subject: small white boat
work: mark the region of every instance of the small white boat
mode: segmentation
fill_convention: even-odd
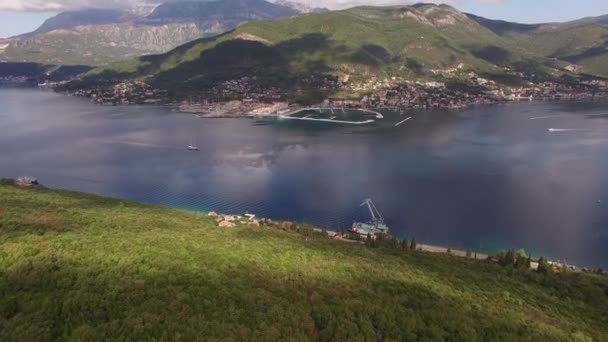
[[[187,147],[187,150],[192,151],[199,151],[199,147],[194,144],[194,139],[192,138],[190,139],[190,143]]]

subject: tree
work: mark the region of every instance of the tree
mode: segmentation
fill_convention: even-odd
[[[414,237],[411,241],[410,248],[412,250],[416,250],[417,248],[417,244],[415,239]]]
[[[391,239],[391,248],[395,249],[399,249],[399,247],[401,243],[397,238],[393,237]]]
[[[515,264],[515,267],[518,268],[525,268],[528,259],[523,255],[522,254],[518,254]]]
[[[517,252],[517,255],[520,256],[527,257],[527,255],[525,251],[525,249],[521,248],[523,249],[519,249]]]
[[[552,273],[553,270],[552,267],[547,261],[544,257],[541,257],[538,262],[538,265],[537,272],[543,274],[548,274]]]
[[[527,260],[526,261],[526,268],[529,269],[531,268],[531,256],[528,256]]]
[[[499,264],[504,267],[513,266],[514,266],[516,262],[515,251],[512,249],[504,253],[502,253],[498,255],[499,260]]]
[[[403,250],[407,250],[409,249],[408,245],[408,241],[407,238],[404,238],[401,242],[401,249]]]

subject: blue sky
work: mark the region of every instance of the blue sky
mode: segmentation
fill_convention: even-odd
[[[596,16],[608,14],[608,0],[462,0],[460,1],[453,1],[453,5],[463,11],[494,19],[499,19],[524,23],[534,23],[566,21],[589,16]]]
[[[445,0],[461,10],[490,18],[529,23],[564,21],[581,18],[581,17],[608,14],[608,0],[472,0]],[[56,0],[52,2],[40,0],[0,0],[0,37],[6,37],[31,31],[38,27],[44,20],[55,13],[47,6],[63,6],[62,9],[71,9],[80,6],[103,6],[109,3],[117,3],[112,1],[90,0]],[[410,1],[398,0],[301,0],[313,5],[337,8],[360,4],[374,4],[378,5],[406,3]],[[134,3],[142,0],[125,0],[120,3]]]
[[[7,37],[35,30],[43,21],[55,13],[49,12],[31,12],[9,11],[0,11],[0,37]]]

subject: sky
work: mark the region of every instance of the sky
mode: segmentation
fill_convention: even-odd
[[[525,23],[554,22],[571,20],[589,16],[608,14],[608,0],[452,0],[436,1],[426,0],[425,2],[444,2],[454,6],[463,11],[490,18]],[[7,37],[31,31],[35,29],[46,19],[60,11],[74,9],[91,7],[118,8],[157,0],[0,0],[0,37]],[[398,0],[298,0],[316,7],[324,7],[336,9],[365,4],[370,5],[385,5],[406,4],[420,1]]]

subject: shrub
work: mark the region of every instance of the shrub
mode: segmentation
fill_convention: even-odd
[[[550,265],[544,257],[541,257],[538,262],[539,263],[538,265],[537,272],[543,274],[549,274],[553,273],[553,269],[552,265]]]
[[[1,178],[0,181],[0,185],[15,185],[15,181],[16,180],[12,179]]]

